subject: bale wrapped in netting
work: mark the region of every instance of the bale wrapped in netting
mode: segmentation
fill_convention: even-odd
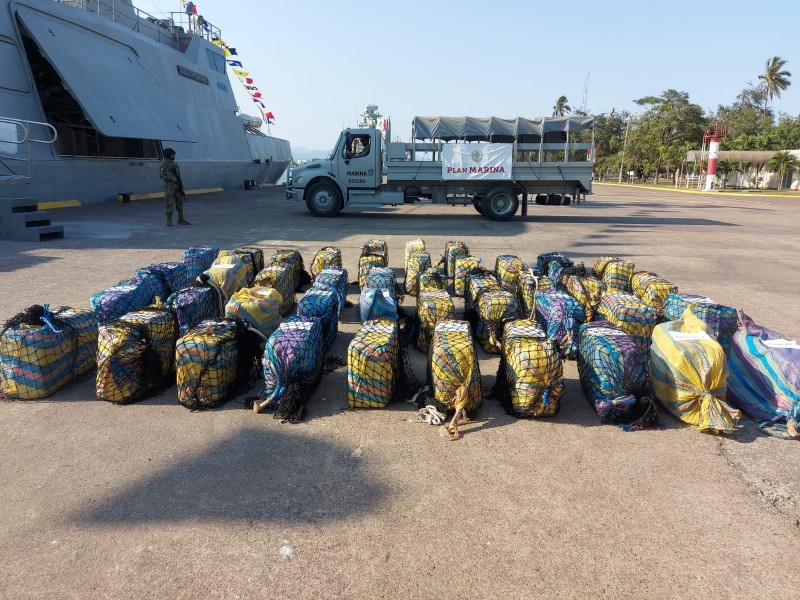
[[[569,267],[574,266],[574,262],[561,252],[546,252],[538,255],[536,265],[533,269],[533,274],[539,276],[548,276],[551,262],[555,262],[564,267]]]
[[[155,290],[154,286],[155,278],[151,276],[143,278],[137,277],[101,291],[93,295],[90,299],[91,308],[95,311],[98,323],[101,323],[116,319],[131,311],[148,306],[152,301]]]
[[[224,292],[226,298],[228,298],[241,289],[247,286],[250,269],[248,265],[246,265],[241,256],[233,254],[229,251],[225,250],[221,250],[211,267],[202,274],[207,275],[210,281]]]
[[[670,294],[678,293],[677,287],[668,281],[660,277],[656,273],[645,271],[638,271],[633,274],[631,280],[631,285],[634,294],[646,304],[654,308],[659,319],[662,317],[665,302]]]
[[[100,325],[98,333],[96,395],[98,399],[123,404],[134,402],[153,395],[174,384],[175,358],[175,348],[178,337],[178,322],[174,313],[162,307],[151,306],[131,312],[116,320]]]
[[[580,303],[584,310],[584,318],[585,322],[590,322],[594,320],[596,311],[603,295],[606,291],[605,283],[593,276],[568,275],[562,278],[564,288],[570,296]]]
[[[202,321],[217,319],[221,317],[224,311],[225,299],[218,288],[197,286],[182,289],[172,294],[165,303],[165,307],[175,312],[178,320],[180,336],[186,335],[190,330]]]
[[[349,406],[355,408],[385,408],[389,403],[400,401],[410,396],[419,384],[410,369],[403,344],[399,341],[399,331],[397,323],[389,320],[371,320],[362,325],[349,345],[347,362],[348,372],[348,384],[347,389]]]
[[[419,324],[416,340],[416,347],[423,352],[428,352],[432,335],[436,325],[441,321],[455,320],[455,308],[452,300],[446,290],[437,290],[429,292],[421,292],[417,299],[417,313]]]
[[[464,298],[465,305],[465,309],[476,308],[475,301],[480,293],[487,291],[503,291],[495,276],[489,271],[485,269],[479,268],[472,271],[468,274]]]
[[[605,256],[597,259],[593,268],[593,272],[595,276],[603,281],[609,291],[614,291],[629,292],[631,288],[631,279],[635,269],[635,264],[631,261],[617,257]]]
[[[285,316],[291,312],[295,303],[295,287],[293,279],[292,268],[290,264],[278,264],[266,266],[256,277],[255,286],[260,287],[267,287],[275,289],[280,295],[282,299],[280,313]]]
[[[429,267],[422,271],[418,277],[419,294],[435,291],[447,289],[447,281],[446,277],[439,268],[433,267]]]
[[[675,416],[686,423],[697,426],[700,431],[714,434],[734,432],[741,413],[726,402],[728,369],[725,354],[720,344],[712,337],[710,328],[687,308],[681,319],[664,323],[653,329],[650,357],[650,381],[654,397]]]
[[[248,246],[244,247],[238,247],[233,250],[233,253],[243,257],[246,264],[249,261],[245,258],[249,255],[252,268],[252,278],[254,279],[256,274],[266,266],[264,256],[263,249],[256,247],[251,247]]]
[[[347,290],[349,283],[347,270],[340,267],[327,267],[318,273],[314,281],[313,287],[319,289],[325,289],[335,292],[337,297],[338,311],[340,314],[347,305]]]
[[[337,292],[313,287],[306,292],[297,305],[297,312],[299,316],[319,318],[322,323],[324,350],[327,353],[335,341],[338,333],[339,313]]]
[[[445,321],[437,324],[434,330],[429,357],[429,371],[433,404],[438,411],[455,414],[444,432],[450,440],[458,439],[457,425],[463,424],[478,413],[482,402],[481,376],[469,323],[465,321]]]
[[[155,278],[153,297],[151,303],[158,301],[163,303],[172,293],[185,288],[189,285],[188,271],[185,265],[179,262],[169,262],[165,263],[152,264],[136,271],[134,278],[149,275]]]
[[[388,245],[386,241],[381,239],[369,239],[362,247],[362,254],[374,254],[382,256],[383,258],[384,267],[388,266],[389,262]]]
[[[398,309],[399,303],[396,288],[396,283],[393,270],[387,267],[373,268],[365,281],[365,285],[361,291],[359,306],[361,323],[371,320],[384,318],[397,321],[398,317]]]
[[[446,278],[454,278],[455,272],[455,263],[457,258],[469,256],[469,249],[466,243],[462,241],[455,240],[446,242],[443,258]]]
[[[259,376],[263,338],[242,320],[236,319],[203,321],[177,341],[175,356],[178,401],[188,409],[197,410],[213,408],[245,392]]]
[[[657,319],[656,311],[632,294],[620,292],[608,292],[603,295],[596,311],[596,317],[610,322],[622,329],[642,348],[646,355],[649,351],[651,343],[651,335]]]
[[[481,259],[474,256],[469,255],[465,256],[456,256],[454,265],[453,284],[454,293],[456,297],[465,297],[468,282],[467,280],[470,273],[481,268]]]
[[[410,254],[406,262],[405,267],[404,285],[406,293],[415,297],[419,292],[419,284],[418,277],[424,270],[430,268],[431,264],[431,258],[429,253],[425,252],[415,252]]]
[[[312,280],[316,281],[317,276],[324,270],[333,267],[341,268],[343,265],[342,261],[341,248],[330,246],[325,246],[315,253],[311,266],[311,273]]]
[[[541,291],[536,295],[535,309],[536,319],[541,325],[548,337],[552,339],[557,343],[563,358],[573,359],[577,357],[579,332],[585,317],[583,308],[577,301],[564,291],[550,289]]]
[[[397,322],[381,319],[364,322],[349,345],[347,357],[348,367],[348,379],[347,392],[349,406],[355,408],[383,408],[394,400],[396,380],[399,369],[399,357],[400,347]]]
[[[207,245],[205,246],[190,247],[184,251],[184,264],[187,268],[187,277],[189,281],[193,281],[200,274],[209,269],[217,257],[220,249],[214,246]]]
[[[45,398],[71,383],[95,366],[97,345],[97,325],[95,313],[89,310],[62,307],[51,311],[48,304],[32,306],[8,320],[0,333],[0,397],[22,400],[28,400]]]
[[[581,326],[577,363],[581,386],[586,397],[602,419],[606,422],[625,424],[632,428],[647,428],[658,426],[658,413],[650,394],[647,369],[647,360],[645,354],[629,335],[611,323],[599,320]]]
[[[524,318],[534,318],[534,312],[535,296],[539,290],[546,290],[555,288],[552,281],[545,276],[536,276],[530,271],[525,271],[520,275],[519,282],[519,287],[517,293],[517,299],[520,311],[520,316]]]
[[[508,414],[518,418],[543,417],[552,417],[558,413],[564,389],[563,366],[558,346],[555,341],[549,338],[536,322],[528,319],[507,322],[504,327],[502,355],[492,395],[498,399]]]
[[[502,350],[502,342],[505,323],[518,318],[518,306],[516,300],[512,294],[503,290],[495,290],[484,288],[475,296],[473,307],[466,312],[475,311],[477,318],[475,330],[477,338],[486,353],[500,354]],[[473,321],[474,317],[465,314],[465,320]]]
[[[407,241],[405,245],[405,249],[404,260],[407,263],[411,255],[415,253],[422,253],[426,251],[426,245],[423,239],[419,238],[415,238],[417,239]]]
[[[371,270],[377,268],[386,268],[383,255],[377,254],[363,254],[359,257],[358,268],[358,285],[360,291],[364,289],[366,285],[366,280]]]
[[[322,325],[319,319],[312,317],[293,316],[286,319],[270,337],[267,341],[263,356],[263,367],[265,382],[265,387],[260,396],[253,406],[255,413],[269,408],[275,411],[274,417],[286,422],[297,423],[305,417],[309,397],[322,379],[324,358],[322,335]]]
[[[290,270],[292,286],[291,291],[293,293],[302,289],[302,287],[311,283],[311,276],[305,269],[303,259],[299,251],[291,249],[279,249],[274,252],[269,261],[265,266],[288,266]]]
[[[273,288],[265,287],[254,287],[250,288],[244,288],[235,293],[228,301],[225,307],[225,318],[239,318],[260,333],[266,338],[273,333],[282,320],[280,311],[283,300],[278,291]]]
[[[673,321],[681,318],[687,308],[691,307],[692,313],[709,326],[711,333],[722,346],[725,353],[729,354],[733,337],[739,326],[738,316],[736,308],[719,304],[707,297],[696,295],[679,293],[669,294],[664,304],[663,321]]]
[[[800,419],[800,344],[794,340],[789,340],[777,332],[757,324],[741,310],[739,316],[742,327],[734,334],[729,360],[729,370],[727,400],[759,423],[759,429],[768,435],[785,439],[800,439],[799,427]]]
[[[512,255],[499,255],[496,259],[494,273],[502,289],[512,294],[516,295],[519,287],[519,281],[521,273],[525,270],[523,262],[519,257]]]

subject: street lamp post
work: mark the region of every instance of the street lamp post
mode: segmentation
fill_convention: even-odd
[[[626,127],[623,146],[619,175],[618,183],[622,182],[623,171],[625,152],[627,141],[628,133],[630,125],[631,119],[627,121]]]

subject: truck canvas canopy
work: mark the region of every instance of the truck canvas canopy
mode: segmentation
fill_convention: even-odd
[[[537,119],[487,117],[489,118],[463,117],[424,117],[416,116],[413,121],[413,138],[417,140],[468,141],[487,141],[511,143],[515,141],[534,143],[540,141],[542,136],[548,133],[587,130],[593,127],[594,118],[589,116],[542,117]]]

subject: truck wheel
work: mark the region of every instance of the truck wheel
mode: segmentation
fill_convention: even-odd
[[[331,184],[326,182],[320,182],[311,186],[306,195],[306,202],[308,210],[315,216],[322,217],[333,217],[342,209],[343,203],[340,197],[339,190]]]
[[[482,215],[484,214],[484,213],[480,200],[475,200],[477,201],[473,201],[473,206],[478,213]]]
[[[519,207],[519,201],[516,193],[510,188],[495,188],[488,193],[483,197],[481,205],[483,214],[492,220],[499,221],[506,221],[512,219]]]

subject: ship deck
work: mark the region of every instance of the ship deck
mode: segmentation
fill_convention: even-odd
[[[510,419],[495,400],[486,399],[480,418],[464,428],[461,441],[447,443],[433,427],[407,422],[415,416],[411,404],[391,405],[387,410],[347,410],[345,369],[326,375],[311,400],[305,423],[286,425],[231,402],[216,410],[193,413],[178,405],[174,387],[157,397],[123,407],[94,400],[93,378],[41,402],[0,402],[0,548],[5,557],[0,597],[287,597],[291,598],[534,597],[794,597],[800,527],[800,443],[760,436],[754,423],[743,416],[741,429],[729,437],[703,435],[660,409],[663,430],[628,432],[601,422],[580,391],[575,362],[565,362],[566,390],[558,417],[533,421]],[[190,197],[185,212],[193,226],[164,228],[163,201],[101,204],[53,211],[54,222],[65,224],[65,239],[41,244],[0,241],[0,321],[33,303],[87,307],[90,296],[152,262],[181,260],[184,247],[209,243],[226,249],[240,245],[300,249],[307,266],[320,245],[340,246],[352,281],[361,244],[374,236],[388,240],[391,266],[401,275],[405,241],[422,236],[435,258],[449,239],[462,239],[491,269],[497,254],[513,253],[530,262],[541,251],[559,250],[590,265],[599,255],[620,255],[669,279],[685,292],[701,293],[744,310],[758,321],[797,340],[800,336],[797,308],[800,199],[694,194],[595,184],[593,196],[581,206],[531,207],[529,217],[495,224],[467,208],[432,205],[346,211],[332,220],[311,218],[302,204],[285,201],[280,187]],[[332,353],[342,357],[358,326],[356,308],[347,308]],[[479,351],[484,390],[491,388],[499,359]],[[424,377],[424,357],[413,348],[410,352],[417,377]]]

